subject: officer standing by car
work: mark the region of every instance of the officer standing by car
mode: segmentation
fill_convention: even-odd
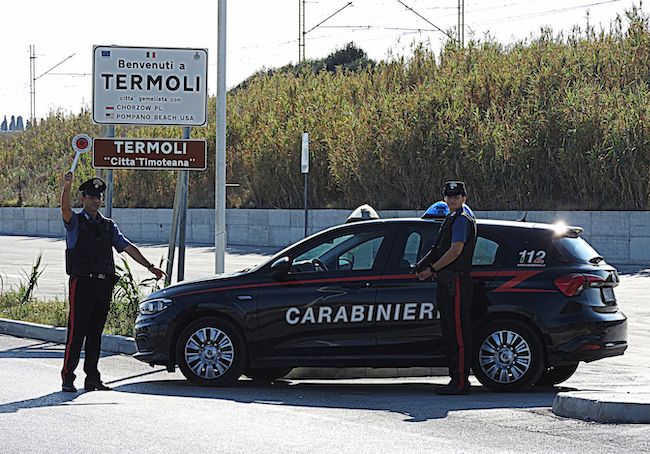
[[[117,280],[113,258],[113,247],[119,252],[125,251],[137,262],[144,266],[159,279],[164,275],[163,271],[156,267],[145,258],[138,249],[125,238],[112,220],[103,217],[99,211],[106,185],[100,178],[94,178],[86,181],[78,188],[81,192],[80,200],[84,208],[79,214],[72,211],[70,197],[73,173],[68,171],[64,176],[61,204],[62,216],[66,230],[66,271],[69,276],[69,298],[70,308],[63,368],[61,372],[63,392],[76,392],[74,381],[76,377],[74,372],[79,362],[82,343],[85,338],[85,350],[84,371],[86,375],[84,386],[86,391],[111,389],[102,383],[97,366],[100,353],[102,331],[108,314],[112,290]]]
[[[465,203],[467,199],[467,191],[465,183],[461,181],[449,181],[444,184],[443,191],[444,200],[449,207],[450,213],[445,219],[440,229],[436,256],[431,266],[416,274],[419,279],[424,280],[434,276],[437,282],[437,299],[440,312],[443,335],[447,344],[447,356],[451,380],[449,384],[436,390],[437,394],[448,395],[469,394],[470,390],[469,376],[471,353],[471,326],[470,313],[472,297],[472,281],[471,274],[472,258],[476,243],[476,220],[472,211]]]

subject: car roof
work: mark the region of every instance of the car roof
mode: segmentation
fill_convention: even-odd
[[[557,224],[540,223],[536,222],[513,221],[489,219],[477,219],[477,224],[480,225],[532,229],[538,229],[555,231],[559,228]],[[383,219],[359,221],[366,225],[372,224],[393,223],[412,223],[414,222],[441,223],[443,219],[427,218],[387,218]],[[581,227],[569,226],[563,226],[564,228],[571,229],[578,229]]]
[[[367,226],[376,226],[396,224],[421,223],[441,224],[444,219],[413,217],[407,217],[403,218],[391,218],[364,220],[336,225],[315,233],[303,239],[289,245],[274,255],[269,262],[265,262],[259,265],[260,267],[283,255],[288,250],[302,243],[307,243],[317,236],[343,229],[352,229],[356,226],[362,225]],[[557,233],[559,225],[553,224],[487,219],[477,219],[477,224],[481,226],[492,227],[499,229],[516,229],[523,233],[521,229],[532,234],[534,230],[539,233],[540,230],[545,234]],[[577,237],[582,233],[582,228],[571,226],[562,226],[566,236]]]

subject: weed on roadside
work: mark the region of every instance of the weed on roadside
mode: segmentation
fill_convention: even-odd
[[[69,310],[69,298],[42,299],[34,298],[33,293],[44,270],[41,266],[43,254],[39,254],[29,273],[23,271],[24,277],[16,286],[11,287],[5,291],[4,286],[4,281],[0,276],[0,318],[19,320],[48,325],[63,327],[67,325]],[[134,276],[127,261],[122,258],[122,264],[115,266],[120,278],[114,289],[110,308],[104,332],[111,334],[131,336],[140,301],[144,298],[145,294],[160,288],[160,282],[153,278],[148,278],[138,282]]]

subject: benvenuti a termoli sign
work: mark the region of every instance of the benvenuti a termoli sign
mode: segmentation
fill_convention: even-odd
[[[192,139],[119,139],[93,139],[93,168],[120,169],[161,170],[206,170],[207,144],[206,140]]]

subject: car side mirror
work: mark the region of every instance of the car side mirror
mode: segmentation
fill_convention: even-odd
[[[272,263],[270,268],[271,276],[277,279],[284,277],[288,272],[290,268],[291,264],[291,260],[289,256],[283,256]]]

